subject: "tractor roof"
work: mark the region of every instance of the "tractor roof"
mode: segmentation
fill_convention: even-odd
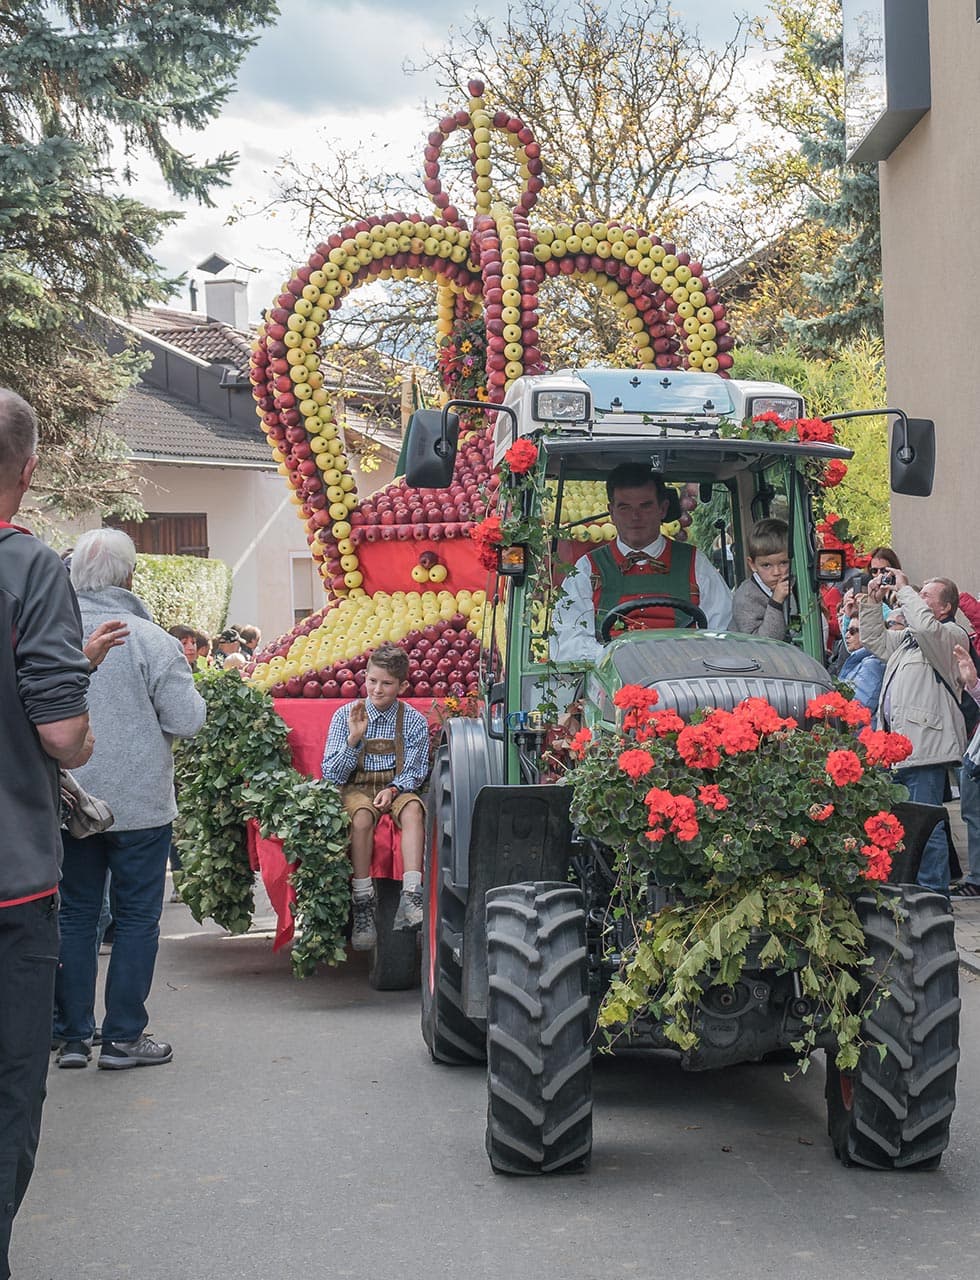
[[[775,441],[720,435],[724,424],[740,423],[759,412],[772,411],[787,419],[803,416],[803,398],[791,388],[777,383],[732,380],[697,371],[636,370],[590,367],[516,379],[503,402],[516,412],[518,435],[540,434],[550,474],[556,474],[562,462],[569,478],[592,478],[627,460],[649,462],[654,471],[692,481],[725,480],[743,470],[763,470],[782,457],[848,459],[853,452],[840,446],[815,442]],[[510,417],[497,414],[495,460],[498,464],[513,438]]]

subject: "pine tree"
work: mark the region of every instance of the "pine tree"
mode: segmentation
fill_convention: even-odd
[[[151,253],[164,228],[181,215],[150,208],[125,192],[134,157],[150,156],[174,195],[210,204],[212,190],[227,183],[237,158],[232,152],[201,162],[181,152],[167,137],[174,130],[199,130],[219,115],[243,57],[256,39],[252,32],[278,16],[272,0],[48,0],[6,0],[0,7],[0,383],[19,392],[37,408],[43,426],[38,492],[62,513],[72,515],[91,508],[130,514],[139,507],[121,442],[102,427],[101,419],[135,377],[138,366],[131,353],[109,357],[101,330],[102,317],[169,297],[179,282],[166,279]]]
[[[845,130],[842,115],[824,115],[821,129],[801,137],[801,151],[807,162],[837,176],[839,185],[836,196],[812,200],[807,213],[841,235],[841,243],[827,271],[803,274],[803,281],[824,313],[804,320],[787,319],[786,327],[807,349],[827,354],[839,344],[864,336],[881,337],[883,330],[879,191],[877,164],[851,165],[845,163]],[[808,52],[816,69],[840,69],[843,59],[842,37],[838,34],[829,39],[814,38]]]

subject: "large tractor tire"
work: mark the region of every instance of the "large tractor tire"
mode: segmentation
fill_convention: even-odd
[[[467,891],[456,886],[454,875],[454,853],[458,844],[468,850],[470,817],[479,787],[490,779],[474,777],[471,770],[453,772],[448,741],[437,748],[427,799],[427,824],[424,880],[425,914],[422,927],[422,984],[421,1023],[423,1038],[434,1061],[451,1065],[482,1063],[485,1058],[485,1034],[483,1028],[464,1014],[462,998],[462,952]],[[459,753],[459,758],[471,763],[473,754]]]
[[[418,986],[420,973],[418,930],[397,932],[392,928],[401,893],[401,882],[388,879],[375,879],[377,942],[372,950],[369,977],[370,985],[377,990],[406,990]]]
[[[885,1170],[937,1168],[948,1142],[950,1121],[954,1109],[959,1029],[958,960],[949,901],[936,893],[905,885],[882,887],[883,905],[864,894],[856,902],[873,965],[861,975],[861,1005],[868,1008],[862,1034],[868,1042],[854,1071],[842,1071],[834,1064],[834,1052],[828,1049],[826,1091],[829,1134],[841,1163]],[[878,984],[891,993],[878,1001]],[[878,1054],[877,1043],[885,1046],[885,1056]]]
[[[487,892],[487,932],[489,992],[487,1029],[488,1099],[487,1149],[494,1172],[525,1175],[583,1170],[589,1163],[592,1145],[592,1096],[591,1027],[584,911],[581,890],[565,883],[539,882],[506,886]]]

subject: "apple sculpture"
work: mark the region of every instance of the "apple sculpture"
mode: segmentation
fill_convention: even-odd
[[[448,491],[413,490],[400,479],[361,499],[344,450],[343,424],[337,420],[319,363],[323,326],[352,290],[377,280],[420,279],[435,286],[437,310],[436,337],[444,346],[477,324],[485,336],[480,399],[499,404],[516,377],[545,371],[539,337],[538,292],[545,277],[573,276],[595,284],[615,305],[632,339],[638,367],[695,368],[728,376],[733,343],[718,292],[693,256],[652,233],[614,220],[533,226],[529,219],[543,184],[543,161],[533,132],[520,117],[486,106],[483,81],[472,79],[466,106],[441,119],[424,146],[424,186],[435,212],[366,216],[327,237],[285,283],[259,326],[251,360],[251,381],[260,423],[301,519],[327,595],[327,607],[258,653],[248,675],[255,684],[283,697],[351,698],[363,684],[367,652],[384,638],[401,642],[409,651],[411,692],[420,698],[476,689],[486,595],[493,585],[466,535],[492,509],[499,479],[491,471],[492,437],[482,421],[465,418],[453,482]],[[597,543],[614,536],[601,486],[578,482],[566,488],[560,522],[568,525],[568,542]],[[442,148],[455,133],[466,133],[475,202],[471,225],[451,203],[439,177]],[[495,192],[492,143],[503,138],[521,179],[516,204],[507,204]],[[681,524],[691,523],[689,500]]]

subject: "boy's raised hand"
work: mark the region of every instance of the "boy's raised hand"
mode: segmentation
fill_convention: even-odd
[[[351,704],[348,722],[348,746],[352,748],[359,745],[368,727],[368,718],[365,700],[358,700]]]
[[[788,576],[779,580],[772,588],[772,598],[776,603],[781,604],[785,602],[789,594],[790,588],[790,578]]]

